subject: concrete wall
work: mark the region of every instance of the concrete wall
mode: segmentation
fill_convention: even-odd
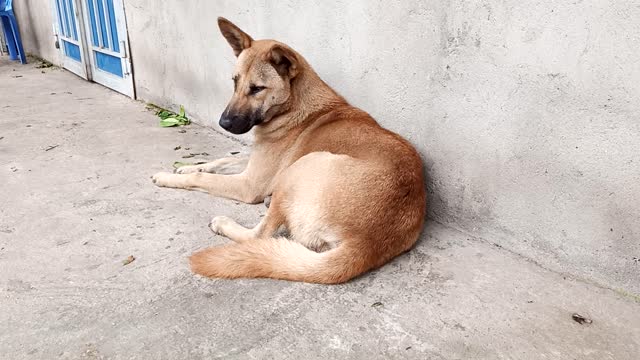
[[[53,30],[53,14],[50,0],[14,0],[13,5],[14,9],[20,29],[25,52],[39,56],[55,64],[59,64],[61,60],[58,49],[55,48],[55,40]]]
[[[257,38],[277,38],[300,50],[326,81],[356,105],[366,109],[387,127],[406,136],[418,147],[426,163],[430,198],[429,213],[432,218],[498,244],[556,270],[570,272],[605,285],[640,294],[640,246],[640,8],[634,0],[565,2],[501,0],[469,1],[217,1],[193,0],[169,8],[151,0],[125,0],[138,98],[166,106],[186,105],[188,114],[206,124],[215,124],[232,91],[231,73],[235,58],[216,27],[216,17],[222,14]]]

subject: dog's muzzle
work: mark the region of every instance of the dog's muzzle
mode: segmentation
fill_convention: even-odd
[[[249,114],[244,114],[230,113],[226,111],[223,113],[219,121],[219,125],[224,129],[229,132],[235,134],[243,134],[248,132],[254,126],[259,125],[262,121],[261,112],[258,110],[254,112]]]

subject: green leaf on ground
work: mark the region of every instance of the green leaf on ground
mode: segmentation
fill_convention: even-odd
[[[156,115],[161,119],[160,124],[161,127],[169,127],[189,125],[190,121],[186,116],[186,112],[183,105],[180,105],[179,113],[175,113],[171,111],[157,106],[153,104],[147,104],[147,109],[154,111]]]
[[[157,113],[157,116],[164,120],[165,119],[170,118],[168,117],[173,117],[174,115],[173,113],[167,110],[162,110]]]
[[[173,166],[175,169],[185,166],[195,165],[193,163],[185,162],[175,161],[173,164]]]
[[[161,120],[160,122],[160,126],[163,127],[169,127],[176,126],[181,124],[180,120],[176,119],[178,118],[166,118]]]

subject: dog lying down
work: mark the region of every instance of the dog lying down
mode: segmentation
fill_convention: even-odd
[[[426,199],[421,159],[412,145],[397,134],[382,128],[369,114],[352,106],[323,81],[301,55],[285,44],[272,40],[255,40],[225,18],[218,18],[219,28],[236,55],[237,61],[233,75],[234,92],[219,121],[221,127],[234,134],[243,134],[254,128],[254,141],[249,159],[223,158],[206,164],[181,167],[174,173],[157,173],[152,178],[156,186],[205,191],[213,195],[250,203],[259,203],[272,194],[270,207],[261,222],[250,230],[223,216],[213,218],[210,225],[211,230],[234,241],[226,245],[208,248],[195,253],[189,259],[194,273],[217,278],[251,278],[260,277],[329,284],[341,283],[384,264],[413,246],[420,234],[425,219]],[[224,175],[222,170],[246,165],[238,174]],[[289,239],[275,235],[283,225],[289,233]]]

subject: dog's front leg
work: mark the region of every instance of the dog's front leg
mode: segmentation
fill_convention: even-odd
[[[220,174],[240,174],[247,166],[249,158],[240,156],[238,157],[228,157],[215,160],[204,164],[183,166],[175,170],[175,173],[180,174],[184,174],[202,172]]]
[[[266,196],[260,188],[254,185],[254,182],[249,180],[248,176],[244,173],[232,175],[225,175],[205,173],[201,172],[185,174],[176,174],[161,172],[152,176],[153,183],[161,187],[165,187],[204,191],[214,196],[222,197],[253,204],[262,202]]]

